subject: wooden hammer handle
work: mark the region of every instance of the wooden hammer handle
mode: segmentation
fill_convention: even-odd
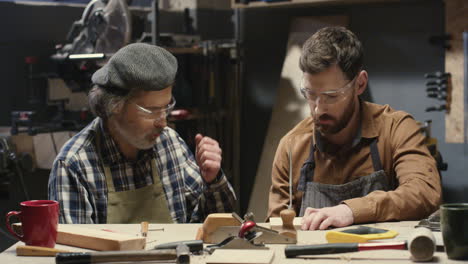
[[[58,253],[63,252],[70,252],[67,250],[58,249],[45,247],[32,246],[21,245],[17,246],[16,251],[17,256],[54,256]]]

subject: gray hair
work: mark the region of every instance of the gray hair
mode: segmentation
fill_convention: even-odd
[[[123,94],[118,94],[109,92],[109,90],[99,85],[94,84],[92,88],[88,94],[88,101],[90,109],[94,115],[106,120],[111,116],[116,108],[123,107],[123,105],[129,101],[134,97],[136,93],[140,91],[139,89],[132,89],[129,93]]]

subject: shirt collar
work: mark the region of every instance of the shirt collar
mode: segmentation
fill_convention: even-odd
[[[364,101],[360,99],[361,113],[362,138],[367,138],[369,139],[378,137],[377,121],[374,117],[375,113],[374,112],[371,108],[369,102]]]
[[[105,163],[112,164],[120,163],[129,162],[121,152],[116,143],[113,139],[104,123],[101,118],[99,124],[99,129],[101,133],[101,142],[99,147],[101,152],[100,154]],[[154,147],[147,150],[139,150],[138,155],[137,161],[144,160],[148,158],[152,158],[152,154],[154,153]]]

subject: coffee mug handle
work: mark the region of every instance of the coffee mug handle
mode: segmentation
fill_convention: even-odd
[[[9,232],[18,239],[22,241],[23,239],[23,235],[20,235],[13,230],[10,223],[10,218],[11,216],[15,216],[19,217],[21,213],[22,212],[14,211],[10,211],[6,216],[6,224]]]

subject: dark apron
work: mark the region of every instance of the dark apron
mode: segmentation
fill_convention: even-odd
[[[315,161],[314,156],[315,146],[313,142],[311,144],[309,156],[301,168],[298,190],[304,192],[299,216],[303,216],[307,207],[319,208],[335,206],[346,200],[359,197],[363,197],[372,192],[378,190],[388,191],[391,188],[384,170],[382,166],[380,157],[377,146],[377,139],[374,139],[370,145],[370,152],[374,170],[374,172],[368,175],[344,184],[325,184],[313,182],[314,177]]]

